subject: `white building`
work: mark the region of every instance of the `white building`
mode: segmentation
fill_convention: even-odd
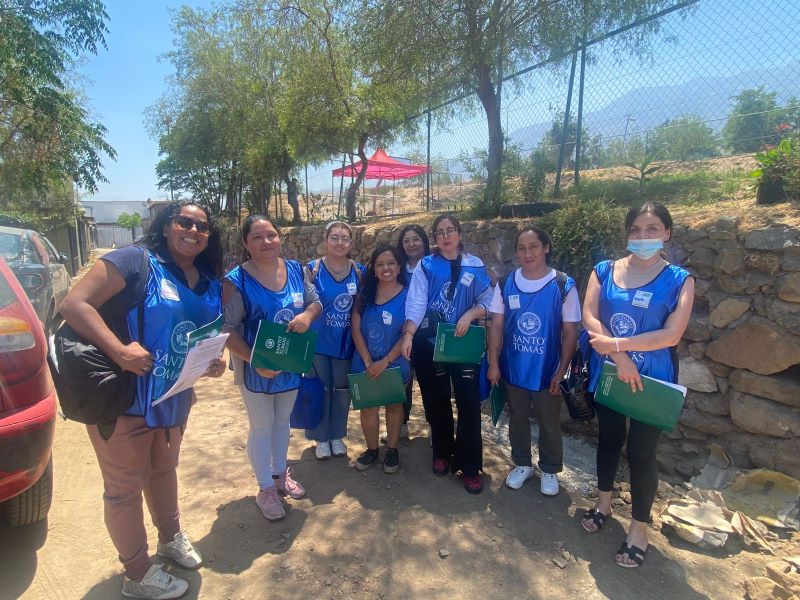
[[[126,213],[131,214],[138,213],[143,220],[151,218],[150,212],[147,201],[120,201],[98,200],[82,200],[80,203],[84,209],[86,216],[94,219],[97,224],[116,224],[117,220],[122,213]]]

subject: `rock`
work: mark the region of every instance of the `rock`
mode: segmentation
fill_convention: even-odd
[[[717,377],[728,377],[733,370],[732,367],[715,362],[712,361],[709,365],[709,367],[713,374]]]
[[[728,274],[740,274],[744,269],[744,250],[740,248],[723,251],[718,255],[714,263],[715,270]]]
[[[792,302],[786,302],[777,298],[768,299],[764,298],[764,314],[769,318],[785,328],[794,335],[800,335],[800,304]]]
[[[718,388],[715,377],[706,365],[702,362],[692,357],[679,360],[679,376],[678,383],[690,389],[701,392],[716,392]]]
[[[730,382],[734,389],[749,394],[765,398],[800,409],[800,381],[792,378],[773,375],[769,377],[755,374],[747,370],[734,370],[730,377]]]
[[[700,275],[703,277],[708,277],[712,275],[717,258],[717,254],[714,250],[707,248],[699,248],[693,252],[686,262],[686,266],[691,267]]]
[[[713,240],[736,240],[736,233],[734,232],[713,228],[708,230],[708,234],[709,238]]]
[[[729,403],[727,398],[721,393],[702,393],[691,391],[687,392],[687,403],[690,403],[700,411],[708,415],[717,416],[725,416],[729,415]]]
[[[324,584],[325,582],[325,586],[329,586],[328,587],[332,585],[332,581],[330,578],[326,578]]]
[[[689,243],[697,241],[708,237],[708,233],[704,229],[698,228],[687,228],[685,233],[679,234],[676,233],[684,242]]]
[[[561,555],[564,560],[569,561],[572,559],[570,552],[564,549],[563,551],[562,549]]]
[[[709,340],[711,337],[710,331],[708,325],[709,321],[707,316],[693,313],[683,337],[691,341],[700,342]]]
[[[721,275],[717,277],[717,283],[722,290],[730,294],[739,295],[751,295],[760,292],[763,288],[771,285],[774,279],[762,273],[751,271],[746,271],[739,276]]]
[[[756,373],[767,375],[782,371],[795,364],[800,363],[800,341],[793,336],[787,336],[784,330],[768,320],[758,317],[754,317],[733,330],[708,344],[705,355],[717,362],[734,367],[745,368]]]
[[[441,559],[444,559],[450,556],[450,551],[446,549],[442,548],[443,549],[439,549],[438,554]]]
[[[709,321],[712,326],[721,329],[726,327],[732,322],[740,317],[750,309],[750,302],[734,298],[727,298],[719,303],[709,315]]]
[[[702,359],[705,354],[705,350],[707,345],[705,342],[696,342],[688,345],[688,349],[690,356],[698,360]]]
[[[559,557],[555,558],[551,559],[552,563],[560,569],[564,569],[567,566],[568,562]]]
[[[800,273],[791,273],[778,278],[776,284],[776,289],[778,297],[782,300],[789,302],[800,303]]]
[[[730,396],[730,405],[731,419],[737,426],[746,431],[778,438],[792,438],[800,436],[800,409],[791,408],[787,409],[785,405],[737,391],[733,391]]]
[[[800,259],[796,258],[785,258],[781,263],[781,269],[786,272],[796,272],[800,271]]]
[[[730,388],[730,384],[728,378],[716,377],[718,387],[721,394],[726,394]]]
[[[764,273],[770,276],[774,276],[779,269],[781,265],[780,257],[774,253],[755,252],[745,255],[743,264],[752,269]]]
[[[631,503],[631,493],[629,492],[620,492],[620,498],[624,503],[629,504]]]
[[[630,492],[631,488],[630,483],[622,481],[618,483],[618,489],[622,492]]]
[[[755,466],[779,471],[796,478],[800,478],[800,454],[797,450],[797,440],[791,439],[779,439],[758,437],[748,446],[748,456]]]
[[[709,290],[711,286],[711,282],[707,279],[697,277],[695,273],[696,278],[695,289],[695,294],[697,298],[703,298]]]
[[[767,577],[761,576],[756,576],[745,580],[744,584],[747,600],[793,600],[797,597],[778,583]]]
[[[280,563],[280,568],[285,570],[290,568],[290,562],[287,560],[285,560]]]
[[[736,432],[736,428],[729,418],[722,416],[712,416],[705,414],[694,408],[684,408],[679,417],[679,424],[683,427],[688,428],[682,430],[687,439],[702,440],[706,438],[706,435],[721,436]],[[691,430],[697,431],[701,435],[695,435]]]
[[[715,222],[713,228],[717,230],[732,232],[737,233],[738,225],[740,221],[740,217],[737,215],[721,215]]]
[[[797,241],[798,233],[796,230],[776,227],[755,230],[745,235],[744,242],[745,249],[756,250],[768,250],[777,251],[787,249],[787,248],[800,246],[800,242]]]

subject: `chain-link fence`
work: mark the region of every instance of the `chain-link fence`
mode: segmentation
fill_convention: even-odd
[[[574,183],[575,174],[633,164],[642,170],[654,161],[695,161],[717,157],[742,156],[742,160],[719,160],[721,169],[752,168],[751,154],[800,129],[800,45],[797,41],[797,25],[800,21],[800,1],[699,0],[674,4],[677,9],[657,17],[658,31],[652,35],[649,53],[637,57],[618,50],[614,37],[578,43],[575,53],[540,67],[527,69],[504,82],[502,90],[502,122],[506,144],[504,167],[511,173],[515,162],[527,163],[533,160],[547,173],[548,189],[558,173],[561,186]],[[472,109],[447,106],[432,111],[430,142],[431,179],[420,177],[394,185],[393,201],[377,214],[458,207],[469,203],[481,192],[488,144],[486,117],[476,100]],[[415,142],[395,149],[395,154],[426,163],[428,159],[427,114],[417,118],[419,134]],[[368,211],[372,209],[371,189],[366,188],[360,204]],[[571,87],[569,118],[564,119]],[[335,199],[339,182],[330,193]],[[385,187],[378,195],[393,193]]]

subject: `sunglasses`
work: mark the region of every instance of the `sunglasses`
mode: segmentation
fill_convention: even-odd
[[[199,234],[209,234],[210,228],[208,222],[199,221],[195,221],[189,217],[181,215],[173,217],[173,223],[180,229],[184,231],[190,231],[194,226]]]

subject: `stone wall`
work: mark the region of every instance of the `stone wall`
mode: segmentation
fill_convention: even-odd
[[[721,445],[740,467],[767,467],[800,478],[800,230],[778,227],[749,231],[741,230],[736,216],[722,216],[710,225],[702,227],[675,226],[674,242],[668,250],[674,263],[682,264],[696,276],[697,295],[691,322],[679,346],[680,382],[690,390],[677,430],[666,435],[659,450],[660,468],[669,476],[685,478],[696,474],[706,461],[709,443]],[[466,250],[483,258],[498,277],[513,269],[513,239],[521,220],[463,222],[463,236]],[[284,256],[306,260],[320,256],[324,251],[322,226],[304,226],[285,229]],[[383,222],[354,228],[353,258],[365,263],[377,243],[395,243],[401,224]],[[565,423],[570,430],[595,437],[595,428]],[[238,233],[229,234],[229,248],[240,256]],[[432,216],[419,222],[428,230]]]

